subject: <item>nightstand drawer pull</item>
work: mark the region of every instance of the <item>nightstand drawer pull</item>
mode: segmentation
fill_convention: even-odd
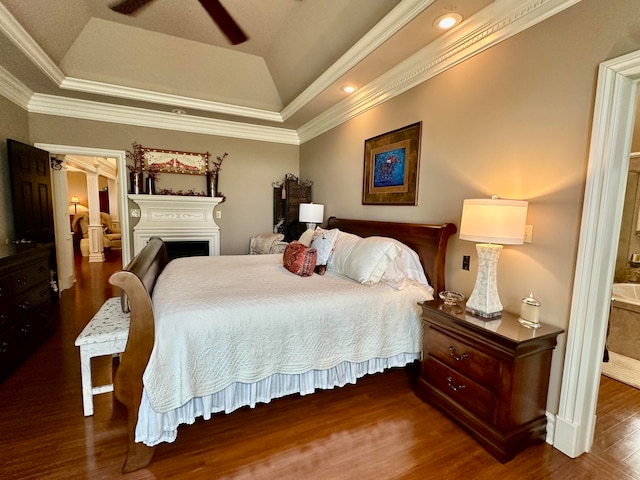
[[[463,384],[459,385],[455,385],[453,384],[453,380],[451,376],[449,376],[448,378],[447,376],[447,381],[448,385],[452,390],[457,392],[458,391],[463,390],[467,387]]]
[[[470,356],[466,353],[461,355],[457,355],[456,350],[454,346],[449,346],[449,349],[451,357],[453,357],[457,362],[468,358]]]

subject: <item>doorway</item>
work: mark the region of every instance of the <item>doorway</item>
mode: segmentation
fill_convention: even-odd
[[[599,68],[585,193],[565,357],[559,410],[556,419],[553,443],[556,448],[570,457],[576,457],[591,449],[595,427],[597,398],[610,302],[610,294],[617,251],[618,233],[620,229],[636,105],[637,89],[640,78],[640,50],[603,63]]]
[[[34,147],[47,151],[52,155],[71,155],[89,157],[115,158],[117,175],[120,226],[122,233],[121,243],[122,247],[122,265],[127,265],[131,259],[131,250],[130,245],[127,188],[126,175],[121,173],[126,172],[126,160],[125,151],[51,144],[36,143]],[[69,193],[67,189],[66,178],[63,180],[54,176],[52,183],[52,189],[55,217],[56,243],[61,246],[58,255],[58,270],[64,274],[59,278],[61,289],[70,288],[75,280],[74,273],[74,255],[68,217],[69,199]]]

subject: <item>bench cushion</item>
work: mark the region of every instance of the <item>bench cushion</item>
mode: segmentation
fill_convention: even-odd
[[[121,306],[121,301],[120,297],[114,297],[107,300],[82,331],[75,341],[75,345],[79,346],[94,343],[100,343],[115,340],[126,340],[128,336],[130,316],[130,313],[123,313]]]

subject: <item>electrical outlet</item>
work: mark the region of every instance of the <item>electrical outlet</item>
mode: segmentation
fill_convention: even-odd
[[[216,211],[215,213],[215,217],[216,219],[220,219],[222,215],[221,216],[221,211]]]
[[[130,216],[133,218],[139,218],[141,215],[141,211],[142,210],[133,208],[133,209],[130,210]]]
[[[533,227],[532,225],[525,225],[524,242],[525,243],[532,243]]]
[[[463,257],[462,269],[465,270],[469,270],[470,268],[470,256],[466,255]]]

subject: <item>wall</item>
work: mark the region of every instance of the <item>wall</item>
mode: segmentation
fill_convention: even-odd
[[[215,221],[221,227],[221,254],[247,254],[250,236],[272,230],[272,182],[282,179],[286,173],[298,174],[299,153],[297,146],[172,131],[58,117],[29,113],[29,122],[32,143],[41,143],[121,150],[131,150],[133,141],[146,147],[195,152],[208,152],[213,156],[229,153],[222,166],[218,188],[228,199],[217,208],[222,214],[222,218]],[[184,177],[185,188],[191,188],[189,176],[171,175],[171,179],[161,177],[158,186],[165,189],[169,182],[174,190],[181,188],[174,177]],[[203,191],[205,187],[204,177],[200,177]],[[132,226],[138,219],[132,219]]]
[[[12,205],[11,196],[11,188],[6,139],[13,139],[25,143],[29,143],[29,135],[28,116],[25,111],[5,98],[0,96],[0,136],[0,176],[0,257],[8,255],[7,242],[14,238]]]
[[[498,269],[498,287],[505,310],[518,311],[520,299],[532,291],[542,303],[542,321],[566,328],[568,322],[579,233],[598,65],[604,61],[640,49],[637,0],[584,1],[478,55],[376,108],[302,145],[300,171],[302,177],[314,179],[314,200],[325,205],[325,215],[400,221],[459,223],[463,199],[496,195],[504,198],[525,199],[529,202],[527,223],[533,225],[533,243],[520,246],[504,246]],[[363,206],[361,202],[364,140],[418,121],[423,121],[419,182],[419,205],[409,207]],[[474,244],[456,238],[450,241],[446,272],[448,288],[470,295],[475,280],[476,258]],[[557,412],[565,338],[564,334],[554,354],[548,409]],[[471,271],[461,269],[462,255],[472,255]]]
[[[88,206],[87,182],[86,178],[86,174],[82,172],[68,172],[67,175],[68,189],[69,195],[76,195],[79,200],[79,204],[84,206]]]

